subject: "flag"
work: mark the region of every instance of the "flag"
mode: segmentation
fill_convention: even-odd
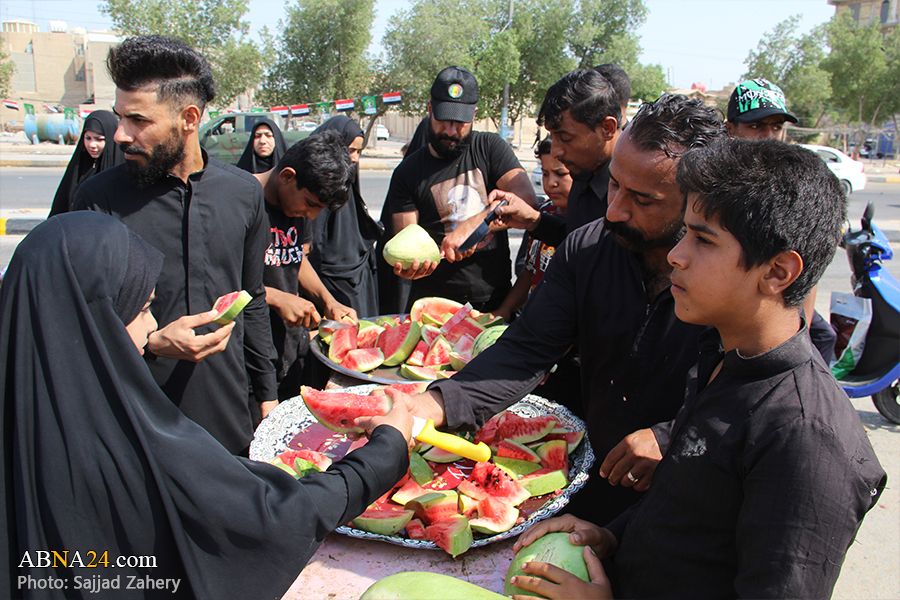
[[[283,116],[290,116],[290,108],[284,104],[279,106],[274,106],[270,107],[269,111]]]
[[[83,119],[90,115],[92,111],[93,110],[81,108],[79,110],[79,116]]]
[[[3,105],[7,108],[14,110],[19,110],[19,104],[16,102],[12,100],[8,99],[4,99],[3,101]]]
[[[362,104],[366,115],[373,115],[377,113],[376,104],[376,100],[375,96],[364,96],[360,99]]]
[[[308,104],[294,104],[296,105],[291,105],[290,110],[293,115],[306,115],[310,113],[310,109]]]
[[[401,96],[400,92],[392,92],[383,94],[382,99],[383,103],[388,104],[393,103],[397,103],[401,102]]]
[[[43,104],[43,109],[49,113],[59,113],[59,109],[56,107],[51,105],[45,104]]]
[[[264,108],[260,107],[252,107],[250,111],[252,113],[262,113],[267,112]]]
[[[352,110],[354,106],[354,101],[351,99],[339,99],[335,101],[335,108],[339,111]]]

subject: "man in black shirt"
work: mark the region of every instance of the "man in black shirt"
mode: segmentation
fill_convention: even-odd
[[[604,216],[607,208],[607,192],[609,181],[609,162],[620,133],[621,112],[617,90],[595,69],[581,69],[568,73],[548,89],[538,115],[538,124],[546,126],[552,137],[552,155],[565,165],[574,176],[565,217],[544,214],[509,193],[497,192],[491,195],[490,201],[505,199],[510,203],[499,209],[495,229],[510,227],[529,230],[532,236],[550,245],[559,246],[567,234],[581,226]]]
[[[325,131],[308,137],[290,147],[275,168],[255,175],[263,187],[269,235],[264,259],[265,267],[263,277],[277,357],[278,401],[297,396],[303,381],[305,361],[309,347],[309,329],[318,325],[321,310],[325,317],[335,320],[348,319],[355,322],[357,315],[353,308],[339,303],[321,281],[307,258],[311,239],[309,224],[325,206],[337,211],[348,199],[351,169],[349,157],[344,141],[336,131]],[[312,298],[315,304],[299,295],[299,291]]]
[[[493,189],[510,191],[534,205],[535,199],[532,185],[508,144],[496,134],[472,131],[478,96],[477,82],[472,74],[460,67],[448,67],[439,73],[432,86],[427,129],[427,146],[407,156],[394,171],[386,201],[392,214],[392,230],[398,232],[411,223],[420,224],[441,247],[444,260],[437,264],[427,261],[404,270],[395,264],[395,274],[413,281],[408,304],[426,296],[442,296],[461,302],[470,302],[477,310],[488,311],[500,305],[510,288],[511,270],[507,233],[503,231],[491,236],[475,248],[462,254],[458,248],[483,220],[488,212],[488,196]]]
[[[716,327],[704,336],[696,380],[689,386],[684,407],[676,419],[669,449],[655,474],[654,484],[640,502],[604,528],[569,517],[544,521],[517,542],[520,548],[549,531],[578,532],[572,542],[592,546],[600,559],[613,555],[615,567],[611,591],[596,558],[586,555],[595,568],[592,585],[546,565],[528,567],[531,575],[548,574],[555,583],[524,576],[517,585],[550,598],[670,597],[689,598],[829,598],[846,553],[867,511],[875,505],[887,480],[854,409],[813,346],[802,318],[801,304],[832,259],[847,211],[839,183],[816,155],[776,141],[725,140],[713,146],[688,152],[679,163],[677,181],[687,198],[686,235],[668,254],[676,315],[683,321]]]
[[[166,255],[152,308],[161,328],[150,336],[146,358],[154,377],[170,399],[233,453],[246,453],[255,428],[248,402],[248,378],[261,401],[263,414],[276,400],[275,357],[262,277],[266,235],[265,212],[261,188],[249,173],[208,158],[199,145],[198,130],[203,109],[214,96],[214,84],[207,59],[182,43],[162,36],[137,36],[110,50],[107,64],[116,87],[115,112],[121,117],[114,141],[123,147],[127,163],[99,174],[80,188],[76,196],[76,207],[115,215]],[[209,332],[214,313],[210,309],[219,295],[243,289],[254,297],[234,323]]]
[[[541,282],[518,318],[492,348],[484,351],[451,379],[433,383],[426,393],[412,398],[411,409],[453,429],[475,426],[529,393],[554,363],[573,345],[580,353],[582,401],[589,438],[597,456],[602,457],[628,433],[673,418],[683,401],[686,373],[696,361],[699,327],[682,323],[674,317],[666,256],[682,229],[684,199],[673,179],[679,156],[689,148],[702,146],[725,134],[719,112],[697,100],[667,95],[653,104],[645,105],[621,136],[610,165],[609,206],[606,220],[597,220],[571,233],[557,250]],[[593,475],[586,488],[572,498],[575,514],[597,514],[613,518],[639,497],[634,491],[610,485]]]

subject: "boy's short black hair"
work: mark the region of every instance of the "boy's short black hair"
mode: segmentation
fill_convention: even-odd
[[[783,293],[786,306],[799,306],[829,265],[840,240],[842,225],[846,217],[846,199],[836,178],[817,155],[802,147],[772,140],[760,141],[724,138],[710,146],[689,151],[680,160],[676,180],[684,194],[697,194],[693,209],[708,219],[714,219],[737,239],[742,249],[742,266],[748,269],[761,264],[784,251],[796,251],[803,260],[803,269],[799,276]]]
[[[544,155],[549,155],[551,151],[551,140],[550,136],[546,136],[539,141],[535,148],[534,155],[535,153],[535,158],[541,159],[539,158]]]
[[[562,113],[567,110],[576,121],[592,128],[596,127],[605,117],[612,117],[621,122],[621,111],[616,92],[612,85],[598,72],[592,69],[579,69],[568,73],[551,86],[547,91],[538,113],[537,124],[551,130],[559,128],[562,118]]]
[[[617,64],[610,63],[599,64],[593,68],[609,81],[616,93],[618,103],[622,106],[627,105],[631,96],[631,81],[625,70]]]
[[[169,102],[177,111],[192,103],[196,104],[202,112],[215,97],[215,87],[209,62],[205,57],[179,40],[159,35],[145,35],[127,38],[120,44],[110,49],[107,58],[107,69],[117,88],[127,91],[134,91],[149,85],[156,85],[158,99],[162,102]]]
[[[296,173],[296,181],[297,189],[307,189],[332,210],[336,210],[346,203],[351,185],[352,171],[347,146],[342,137],[336,130],[326,130],[311,135],[290,147],[278,164],[276,173],[290,166]]]
[[[701,100],[675,94],[664,94],[653,103],[644,103],[626,128],[630,141],[644,151],[661,151],[671,158],[677,159],[689,149],[707,146],[726,135],[726,130],[721,111],[705,104]]]

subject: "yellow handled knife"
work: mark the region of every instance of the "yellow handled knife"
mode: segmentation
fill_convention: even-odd
[[[438,431],[434,427],[433,421],[414,416],[412,434],[418,441],[426,443],[456,455],[479,462],[487,462],[491,457],[491,449],[483,442],[475,444],[455,435]]]

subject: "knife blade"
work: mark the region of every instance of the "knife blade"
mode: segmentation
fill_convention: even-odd
[[[482,241],[486,237],[489,232],[491,222],[497,217],[496,211],[501,207],[509,203],[507,200],[501,200],[488,214],[483,221],[463,243],[458,250],[461,253],[465,253]]]
[[[435,430],[433,420],[413,416],[412,436],[418,440],[457,455],[479,462],[487,462],[491,457],[491,449],[483,442],[475,444],[455,435]]]

